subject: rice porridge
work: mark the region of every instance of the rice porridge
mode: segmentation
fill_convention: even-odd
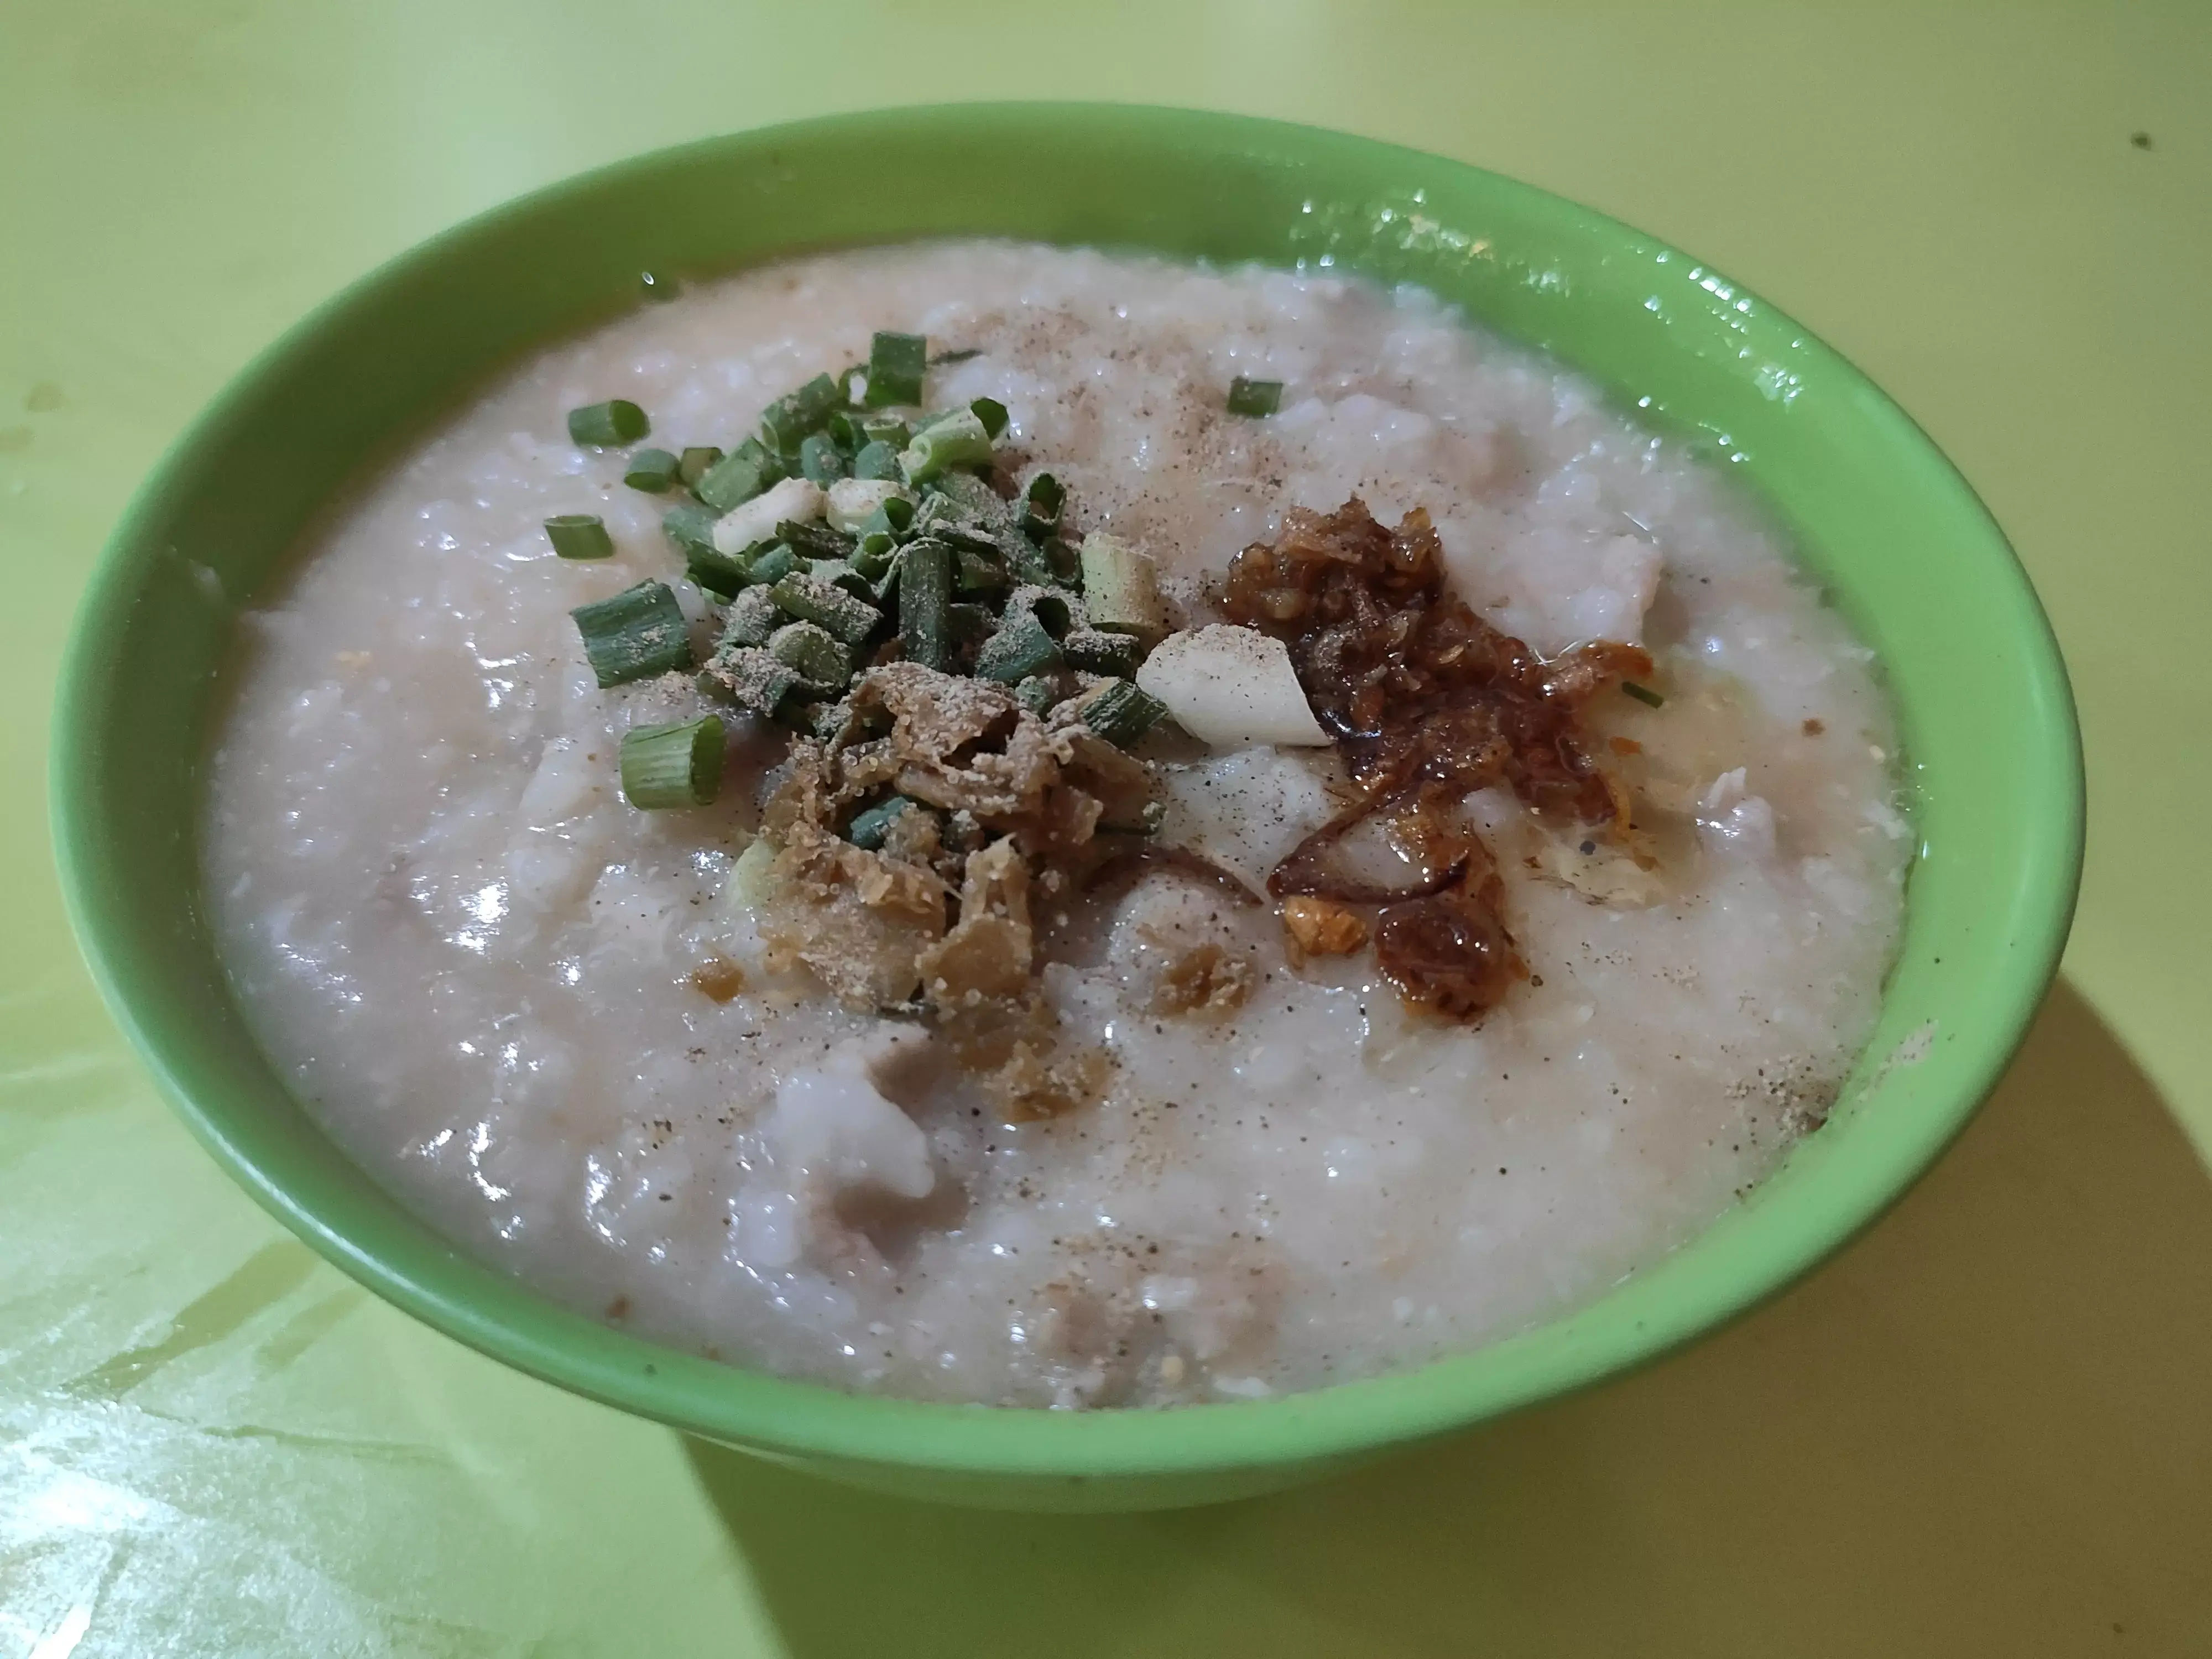
[[[465,1249],[595,1318],[734,1364],[906,1397],[1071,1407],[1258,1397],[1404,1367],[1498,1338],[1591,1297],[1705,1226],[1822,1117],[1874,1021],[1911,849],[1875,665],[1734,486],[1552,364],[1485,334],[1428,295],[1345,279],[973,241],[831,254],[703,283],[521,362],[333,511],[281,590],[244,619],[204,815],[208,900],[246,1015],[309,1111],[374,1177]]]

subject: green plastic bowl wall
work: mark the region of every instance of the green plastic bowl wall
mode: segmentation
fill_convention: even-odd
[[[1164,1506],[1247,1496],[1477,1422],[1644,1363],[1772,1294],[1865,1226],[1929,1164],[1996,1082],[2055,972],[2079,873],[2081,793],[2076,732],[2062,665],[2032,589],[1985,509],[1928,439],[1875,387],[1792,320],[1694,258],[1574,204],[1467,165],[1340,134],[1238,118],[1135,107],[1000,104],[844,116],[706,142],[614,166],[508,204],[403,255],[312,315],[244,372],[177,443],[126,512],[92,580],[65,670],[54,741],[57,846],[79,936],[117,1017],[194,1133],[255,1199],[343,1270],[434,1327],[530,1374],[702,1437],[890,1492],[1011,1507],[1082,1510]],[[1276,1399],[1156,1412],[1072,1413],[933,1405],[849,1395],[656,1347],[565,1310],[452,1248],[356,1170],[304,1115],[256,1045],[232,999],[198,896],[195,823],[214,687],[241,607],[268,586],[315,511],[390,447],[526,348],[639,303],[640,272],[712,275],[807,249],[972,234],[1314,268],[1417,283],[1593,377],[1628,411],[1701,440],[1778,517],[1886,668],[1908,742],[1918,838],[1903,945],[1867,1055],[1828,1122],[1710,1230],[1589,1305],[1488,1347],[1403,1373]],[[933,186],[914,191],[886,155],[929,154]]]

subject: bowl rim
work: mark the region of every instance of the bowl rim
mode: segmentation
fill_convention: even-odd
[[[1652,1361],[1778,1294],[1880,1218],[1960,1131],[2009,1062],[2055,975],[2078,891],[2086,806],[2077,716],[2054,633],[2019,559],[1979,497],[1918,425],[1841,354],[1743,285],[1721,278],[1795,333],[1826,375],[1852,388],[1868,419],[1889,423],[1978,517],[2046,720],[2038,781],[2048,814],[2021,830],[2039,883],[2018,908],[2022,937],[2001,1017],[1972,1033],[1964,1082],[1860,1176],[1848,1200],[1808,1218],[1786,1247],[1747,1266],[1717,1291],[1595,1340],[1538,1341],[1612,1300],[1613,1291],[1514,1335],[1400,1371],[1260,1400],[1087,1413],[962,1406],[857,1394],[708,1360],[613,1330],[439,1243],[402,1261],[298,1200],[278,1169],[231,1131],[224,1104],[198,1097],[141,1006],[123,944],[108,937],[89,896],[101,873],[84,849],[97,799],[88,769],[70,763],[98,705],[105,634],[140,577],[137,550],[166,513],[166,497],[203,454],[225,444],[260,384],[279,375],[370,296],[460,252],[498,225],[693,156],[786,149],[856,130],[1034,118],[1086,126],[1103,140],[1142,121],[1173,121],[1208,143],[1358,147],[1381,173],[1413,169],[1471,174],[1593,231],[1718,271],[1662,240],[1575,202],[1462,161],[1316,126],[1161,106],[1101,103],[982,102],[905,106],[830,115],[703,138],[575,173],[482,211],[398,253],[316,307],[252,358],[171,443],[117,520],[90,574],[67,643],[52,719],[49,770],[52,824],[65,904],[82,953],[111,1013],[176,1112],[226,1171],[278,1220],[354,1279],[443,1333],[520,1370],[577,1393],[709,1438],[785,1455],[969,1474],[1067,1478],[1212,1472],[1315,1461],[1413,1442],[1574,1390]]]

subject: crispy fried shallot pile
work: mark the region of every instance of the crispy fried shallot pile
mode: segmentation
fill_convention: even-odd
[[[1292,508],[1274,543],[1251,544],[1231,563],[1224,599],[1230,618],[1284,639],[1316,717],[1334,738],[1361,795],[1299,846],[1270,875],[1270,892],[1285,902],[1293,943],[1309,949],[1358,948],[1360,910],[1375,909],[1372,932],[1379,965],[1407,1000],[1448,1018],[1472,1022],[1498,1003],[1528,970],[1501,915],[1504,890],[1492,852],[1456,810],[1470,792],[1504,784],[1544,817],[1601,826],[1626,815],[1626,804],[1584,746],[1578,716],[1595,691],[1652,669],[1641,648],[1605,641],[1583,646],[1549,660],[1486,623],[1447,587],[1439,541],[1423,509],[1386,529],[1357,496],[1328,515]],[[1348,830],[1376,813],[1387,814],[1393,839],[1419,859],[1426,879],[1387,891],[1340,872],[1331,856]]]

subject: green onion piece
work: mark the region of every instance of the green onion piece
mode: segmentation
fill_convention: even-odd
[[[1133,635],[1149,649],[1169,632],[1169,617],[1157,585],[1157,573],[1152,560],[1118,538],[1100,531],[1086,536],[1079,552],[1082,586],[1091,625],[1102,630]]]
[[[557,515],[544,521],[544,526],[556,555],[564,560],[597,560],[611,556],[615,548],[601,519],[596,515],[572,514]]]
[[[694,501],[681,501],[663,515],[662,525],[664,531],[680,550],[688,553],[696,549],[713,550],[712,531],[719,515],[708,507]]]
[[[965,348],[945,350],[928,359],[928,366],[933,368],[955,364],[970,360],[982,355],[982,348]]]
[[[894,450],[903,448],[909,441],[911,434],[904,420],[896,416],[872,412],[862,416],[860,422],[860,431],[864,443],[879,441],[889,444]]]
[[[678,475],[684,486],[696,490],[703,477],[723,459],[724,453],[718,447],[688,447],[680,453]]]
[[[826,374],[818,375],[796,391],[772,402],[763,412],[761,428],[768,447],[779,455],[795,455],[805,437],[823,428],[830,413],[844,404],[844,393],[836,381]]]
[[[866,405],[872,409],[920,404],[927,356],[925,336],[880,331],[873,334],[867,370]]]
[[[847,460],[830,434],[825,431],[810,434],[799,446],[799,472],[810,481],[823,487],[847,476]]]
[[[917,810],[915,803],[904,797],[896,795],[855,815],[848,827],[846,839],[856,847],[871,851],[880,849],[893,823],[907,811]]]
[[[1090,696],[1082,708],[1083,721],[1099,737],[1126,749],[1146,733],[1167,711],[1164,703],[1130,681],[1117,678]]]
[[[902,545],[894,548],[882,574],[874,579],[872,585],[872,602],[889,615],[895,610],[901,572],[905,561],[905,547]]]
[[[842,454],[849,457],[867,441],[860,420],[851,411],[842,410],[834,412],[828,417],[825,430]]]
[[[905,496],[892,496],[884,501],[863,524],[859,533],[863,538],[880,533],[896,538],[904,536],[915,526],[915,504]]]
[[[1017,684],[1013,694],[1018,704],[1042,718],[1060,699],[1060,682],[1058,675],[1031,676]]]
[[[792,572],[804,568],[799,557],[787,544],[773,543],[763,551],[753,558],[747,573],[750,581],[763,584],[773,584]]]
[[[800,675],[762,647],[741,647],[720,649],[700,677],[700,684],[712,695],[770,718],[775,717],[802,684]]]
[[[902,476],[899,463],[899,452],[886,441],[870,441],[854,456],[852,465],[852,476],[858,479],[900,481]]]
[[[1012,527],[1014,515],[1008,503],[1000,498],[987,479],[968,473],[953,473],[938,481],[933,488],[942,497],[986,528],[995,532]]]
[[[848,646],[866,640],[883,619],[877,608],[816,574],[794,571],[775,582],[769,592],[778,605],[790,615],[821,626]]]
[[[1071,603],[1071,596],[1055,588],[1026,583],[1014,591],[1006,599],[1004,611],[1009,618],[1023,614],[1034,616],[1049,635],[1057,642],[1078,625],[1079,606]]]
[[[811,561],[811,574],[816,579],[823,581],[865,602],[872,604],[873,579],[863,574],[854,562],[843,558],[823,558]]]
[[[856,544],[857,537],[838,530],[820,520],[800,521],[781,520],[775,526],[775,537],[806,559],[843,559],[848,557]]]
[[[1281,381],[1257,380],[1237,377],[1232,380],[1226,401],[1227,412],[1245,416],[1263,417],[1273,415],[1279,409],[1283,386]]]
[[[980,398],[970,402],[969,409],[981,421],[988,436],[994,441],[1006,431],[1010,421],[1009,412],[1002,403],[990,398]]]
[[[1058,532],[1065,504],[1065,489],[1053,475],[1042,472],[1030,482],[1024,494],[1022,529],[1033,538],[1041,541]]]
[[[778,628],[767,647],[773,657],[800,676],[803,690],[815,695],[827,696],[842,692],[849,682],[854,667],[850,652],[826,629],[810,621],[797,621]]]
[[[720,717],[710,714],[689,721],[633,728],[623,734],[618,756],[622,793],[633,806],[645,810],[679,809],[711,804],[719,788],[723,765],[725,728]]]
[[[769,587],[755,585],[736,592],[725,614],[724,626],[717,649],[767,646],[776,631],[788,620],[775,601]]]
[[[763,491],[787,476],[781,465],[757,440],[747,439],[726,458],[710,468],[693,488],[701,500],[723,514]]]
[[[663,529],[686,559],[686,577],[702,589],[726,600],[749,580],[749,563],[745,556],[725,554],[714,546],[712,532],[718,515],[699,503],[685,501],[672,508],[662,519]]]
[[[900,458],[901,469],[908,483],[918,483],[939,476],[949,467],[988,461],[992,452],[992,441],[982,420],[971,410],[964,410],[932,427],[918,432]]]
[[[608,599],[574,609],[570,613],[577,624],[599,685],[604,688],[692,666],[694,659],[686,623],[672,588],[659,580],[645,580]]]
[[[677,298],[677,286],[672,279],[650,270],[640,272],[639,289],[642,297],[649,301],[664,301]]]
[[[1093,629],[1077,629],[1067,633],[1059,644],[1068,665],[1088,672],[1125,678],[1133,675],[1146,654],[1141,641],[1132,635],[1109,632]]]
[[[1060,537],[1050,537],[1041,544],[1039,553],[1052,581],[1081,590],[1085,587],[1085,571],[1079,548]]]
[[[848,562],[851,569],[866,582],[873,593],[889,571],[896,550],[896,542],[888,532],[870,532],[860,537]]]
[[[645,411],[635,404],[623,398],[571,409],[566,418],[572,441],[582,447],[608,447],[632,443],[647,435],[650,424]]]
[[[677,480],[680,465],[678,455],[656,447],[634,451],[628,462],[623,483],[630,488],[647,493],[659,494],[667,491]]]
[[[1662,707],[1666,700],[1662,695],[1636,682],[1624,680],[1620,687],[1625,694],[1650,708],[1656,708]]]
[[[1004,591],[1010,586],[1011,579],[1002,562],[992,555],[963,549],[957,553],[957,588],[963,595],[989,594]]]
[[[711,547],[687,550],[685,577],[696,586],[717,599],[726,602],[745,587],[750,579],[750,568],[742,555],[730,555]]]
[[[1060,666],[1062,659],[1057,644],[1033,612],[1010,613],[977,655],[975,671],[976,678],[1012,684]]]
[[[951,659],[948,619],[952,581],[953,550],[943,542],[921,538],[905,546],[890,579],[896,579],[900,636],[904,658],[931,668],[944,670]]]

